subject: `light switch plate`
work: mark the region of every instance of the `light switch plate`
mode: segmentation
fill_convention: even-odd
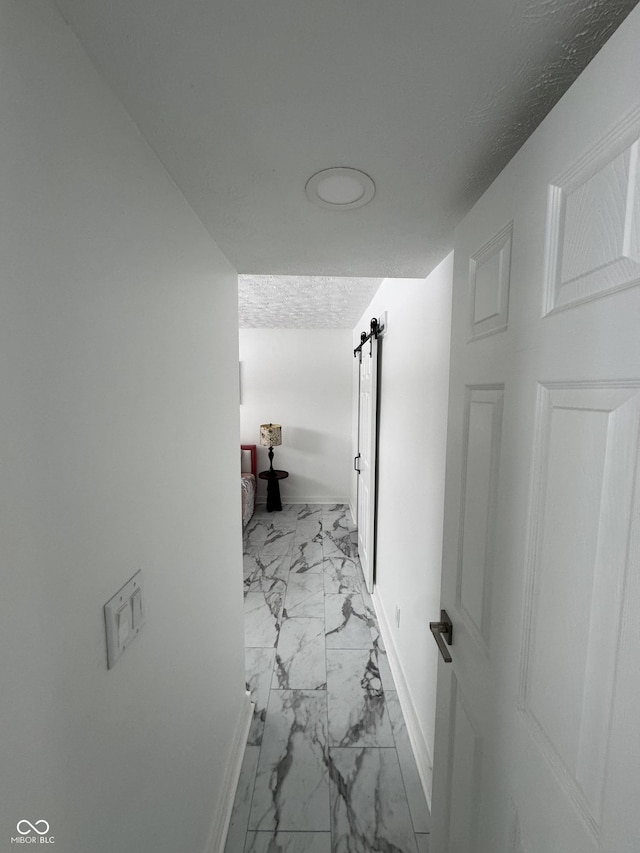
[[[138,571],[104,606],[104,612],[107,646],[108,669],[111,669],[122,654],[139,633],[145,621],[145,608],[143,578],[142,571]]]

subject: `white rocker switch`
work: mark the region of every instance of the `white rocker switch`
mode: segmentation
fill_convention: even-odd
[[[130,602],[126,601],[125,603],[116,614],[117,633],[118,641],[118,646],[124,648],[125,643],[129,636],[131,625],[131,611]]]
[[[131,597],[132,622],[134,630],[139,629],[142,625],[144,620],[143,613],[142,588],[137,588]]]

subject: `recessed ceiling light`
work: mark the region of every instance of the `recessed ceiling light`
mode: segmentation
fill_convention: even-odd
[[[373,197],[375,193],[375,184],[369,176],[360,170],[344,167],[337,167],[323,170],[313,175],[306,184],[306,193],[309,199],[318,205],[335,209],[353,209],[367,204]]]

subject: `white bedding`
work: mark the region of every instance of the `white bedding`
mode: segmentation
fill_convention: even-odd
[[[254,475],[250,473],[244,472],[241,475],[242,509],[242,523],[244,528],[253,515],[255,504],[256,482]]]

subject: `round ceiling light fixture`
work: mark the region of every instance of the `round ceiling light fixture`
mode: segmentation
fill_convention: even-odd
[[[305,188],[308,198],[313,202],[321,206],[334,209],[352,209],[360,207],[368,203],[373,197],[375,193],[375,184],[369,176],[360,170],[344,167],[337,167],[323,170],[313,175],[308,181]]]

